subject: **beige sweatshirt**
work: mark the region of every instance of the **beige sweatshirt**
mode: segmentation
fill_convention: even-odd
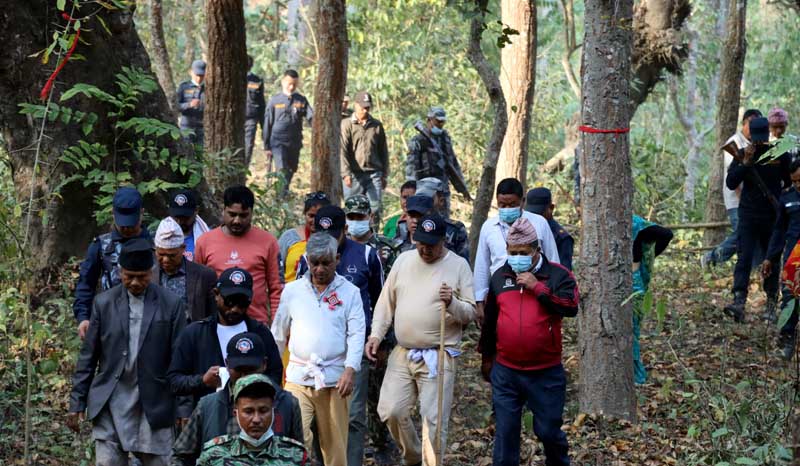
[[[371,337],[382,340],[394,320],[394,326],[398,344],[406,348],[416,348],[420,349],[438,347],[440,335],[440,315],[442,302],[439,298],[439,289],[444,282],[454,289],[453,300],[447,309],[445,339],[446,346],[457,346],[460,342],[462,334],[462,327],[476,318],[476,310],[473,287],[473,277],[467,261],[449,250],[443,258],[432,264],[425,263],[415,249],[399,255],[387,278],[374,311]]]

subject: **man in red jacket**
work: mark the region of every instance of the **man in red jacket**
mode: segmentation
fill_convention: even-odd
[[[520,435],[522,410],[525,405],[534,413],[534,432],[544,446],[547,466],[569,465],[568,444],[565,433],[561,429],[565,399],[566,377],[561,361],[562,342],[561,321],[563,317],[573,317],[577,314],[579,299],[577,284],[572,273],[563,266],[549,262],[541,252],[535,228],[526,218],[519,218],[510,228],[506,239],[508,257],[507,262],[492,275],[485,307],[485,317],[479,344],[483,360],[482,369],[483,377],[492,384],[493,405],[496,416],[496,428],[493,455],[493,466],[520,465]]]

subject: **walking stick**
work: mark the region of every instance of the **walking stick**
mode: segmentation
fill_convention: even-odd
[[[445,450],[441,437],[443,420],[443,404],[444,384],[445,358],[446,354],[445,349],[445,328],[446,306],[443,300],[441,304],[440,329],[440,337],[438,353],[438,372],[437,376],[438,392],[437,422],[435,438],[436,444],[436,448],[439,452],[437,466],[442,466],[444,458]]]

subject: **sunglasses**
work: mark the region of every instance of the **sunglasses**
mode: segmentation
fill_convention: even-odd
[[[243,295],[233,295],[224,298],[224,302],[226,306],[230,308],[237,307],[245,309],[250,306],[251,300],[247,296]]]
[[[325,192],[318,191],[316,192],[308,193],[305,197],[305,201],[316,200],[330,200]]]

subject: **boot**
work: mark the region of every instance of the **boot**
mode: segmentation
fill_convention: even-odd
[[[778,298],[777,295],[768,295],[764,311],[761,317],[765,321],[771,324],[777,323],[777,316],[776,314]]]
[[[795,353],[796,341],[796,336],[793,334],[781,333],[779,337],[779,345],[781,352],[781,357],[787,361],[791,361]]]
[[[723,312],[733,318],[735,322],[739,323],[743,323],[745,320],[745,308],[747,296],[745,292],[740,291],[736,291],[734,294],[734,299],[732,303],[724,307]]]

